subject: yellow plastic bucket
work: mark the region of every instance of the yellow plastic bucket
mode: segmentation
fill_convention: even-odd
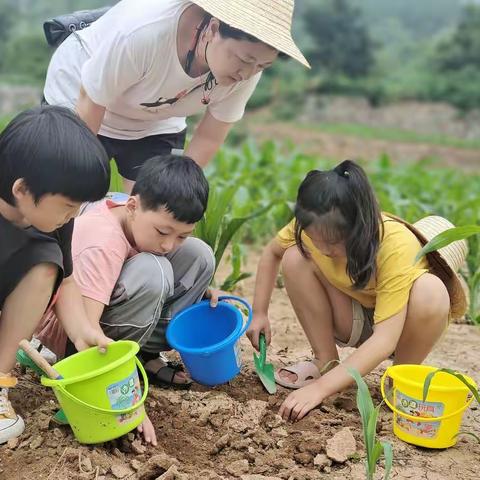
[[[148,392],[148,380],[143,367],[136,357],[139,347],[137,343],[130,341],[119,341],[109,344],[106,354],[101,354],[96,347],[77,353],[55,364],[54,367],[64,379],[56,380],[45,377],[41,377],[42,384],[53,388],[56,397],[68,420],[76,438],[80,443],[89,444],[105,442],[119,437],[131,431],[143,421],[145,414],[143,405]],[[137,366],[143,376],[144,388],[142,393]]]
[[[428,374],[439,369],[435,367],[420,365],[397,365],[388,368],[381,380],[381,390],[384,401],[394,413],[393,431],[396,436],[405,442],[424,447],[441,449],[450,447],[456,444],[464,412],[473,400],[473,396],[469,398],[470,391],[458,378],[443,372],[439,372],[433,377],[426,400],[423,402],[423,389],[425,380]],[[393,404],[387,397],[385,390],[385,381],[388,376],[393,380]],[[476,388],[476,382],[464,374],[465,379]]]

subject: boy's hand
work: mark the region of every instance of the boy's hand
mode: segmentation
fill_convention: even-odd
[[[155,430],[152,423],[147,414],[146,413],[144,421],[137,427],[138,431],[143,434],[144,439],[147,444],[152,444],[153,446],[157,446],[157,442]]]
[[[214,308],[218,305],[219,297],[223,296],[227,296],[231,294],[228,293],[218,289],[213,289],[209,288],[205,293],[204,297],[207,299],[210,299],[210,306]]]
[[[267,345],[269,345],[271,341],[271,331],[269,319],[267,314],[254,312],[252,322],[247,332],[247,336],[251,342],[252,345],[258,352],[259,348],[259,337],[261,332],[264,333]]]
[[[113,340],[106,336],[100,328],[96,329],[91,326],[86,326],[79,334],[78,338],[72,340],[77,350],[81,351],[93,346],[98,346],[101,353],[105,353],[107,349],[108,344],[112,342]]]
[[[289,394],[280,407],[279,414],[284,420],[299,421],[310,411],[317,406],[321,404],[325,397],[321,385],[320,386],[316,380],[308,385],[301,388]]]

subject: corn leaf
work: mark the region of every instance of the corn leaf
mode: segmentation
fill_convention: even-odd
[[[380,444],[374,440],[376,440],[376,429],[378,414],[378,408],[373,408],[371,412],[368,420],[367,429],[367,436],[365,440],[367,454],[367,458],[369,473],[375,473],[376,464],[381,454],[382,450]]]
[[[455,438],[461,435],[467,435],[473,437],[480,445],[480,437],[473,433],[472,432],[460,431],[460,432],[456,434],[453,438]]]
[[[453,370],[445,368],[443,368],[434,371],[428,374],[425,380],[423,390],[423,401],[427,399],[429,389],[434,376],[440,372],[446,373],[455,377],[467,386],[479,404],[480,402],[480,393],[477,388],[473,385],[461,374]]]
[[[374,406],[369,392],[368,387],[358,371],[352,368],[347,368],[349,374],[353,377],[357,384],[357,393],[356,397],[357,401],[357,406],[361,417],[362,423],[364,440],[367,452],[367,464],[370,465],[368,459],[370,456],[369,442],[368,444],[369,432],[368,427],[371,415],[374,410]]]
[[[371,465],[369,465],[369,473],[371,474],[375,473],[375,466],[383,452],[383,448],[382,444],[378,441],[376,441],[373,450],[370,461]]]
[[[459,227],[452,228],[445,231],[436,236],[425,245],[420,251],[415,258],[414,264],[425,255],[431,252],[436,251],[456,241],[461,240],[480,233],[480,226],[474,225],[468,225]]]
[[[385,461],[385,469],[384,480],[388,480],[389,479],[393,464],[393,448],[391,443],[387,442],[381,442],[383,449]]]
[[[253,213],[247,216],[238,218],[234,218],[230,220],[225,221],[224,228],[223,228],[215,250],[215,254],[216,264],[218,266],[223,256],[225,250],[231,240],[235,234],[240,229],[243,224],[250,220],[262,215],[272,208],[274,203],[270,203],[270,204],[253,212]]]

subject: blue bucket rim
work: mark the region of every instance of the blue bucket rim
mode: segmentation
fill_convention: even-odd
[[[218,301],[233,300],[243,304],[248,309],[248,317],[243,328],[236,327],[232,333],[226,338],[220,342],[208,347],[196,348],[180,346],[177,342],[171,340],[170,329],[176,320],[185,314],[199,307],[208,306],[212,309],[217,307],[210,307],[210,300],[206,300],[190,306],[178,313],[171,321],[167,328],[166,335],[167,340],[171,347],[181,353],[206,355],[214,353],[237,341],[241,338],[251,324],[253,313],[252,308],[248,302],[242,298],[234,296],[221,296]],[[223,306],[233,309],[239,314],[242,320],[243,320],[242,312],[237,308],[227,303]]]

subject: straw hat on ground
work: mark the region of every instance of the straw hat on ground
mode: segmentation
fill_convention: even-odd
[[[451,315],[453,319],[458,319],[464,316],[468,307],[469,299],[468,289],[457,272],[458,272],[465,262],[468,251],[468,243],[464,240],[456,241],[445,247],[437,251],[427,254],[427,258],[430,266],[431,272],[438,276],[445,284],[450,295]],[[414,233],[423,245],[442,232],[455,227],[451,222],[444,218],[439,216],[429,216],[411,224],[402,219],[389,214],[389,216],[402,223]]]
[[[190,0],[195,4],[199,6],[214,17],[229,25],[253,36],[265,43],[295,59],[306,67],[311,67],[293,40],[291,31],[294,7],[294,0]]]

